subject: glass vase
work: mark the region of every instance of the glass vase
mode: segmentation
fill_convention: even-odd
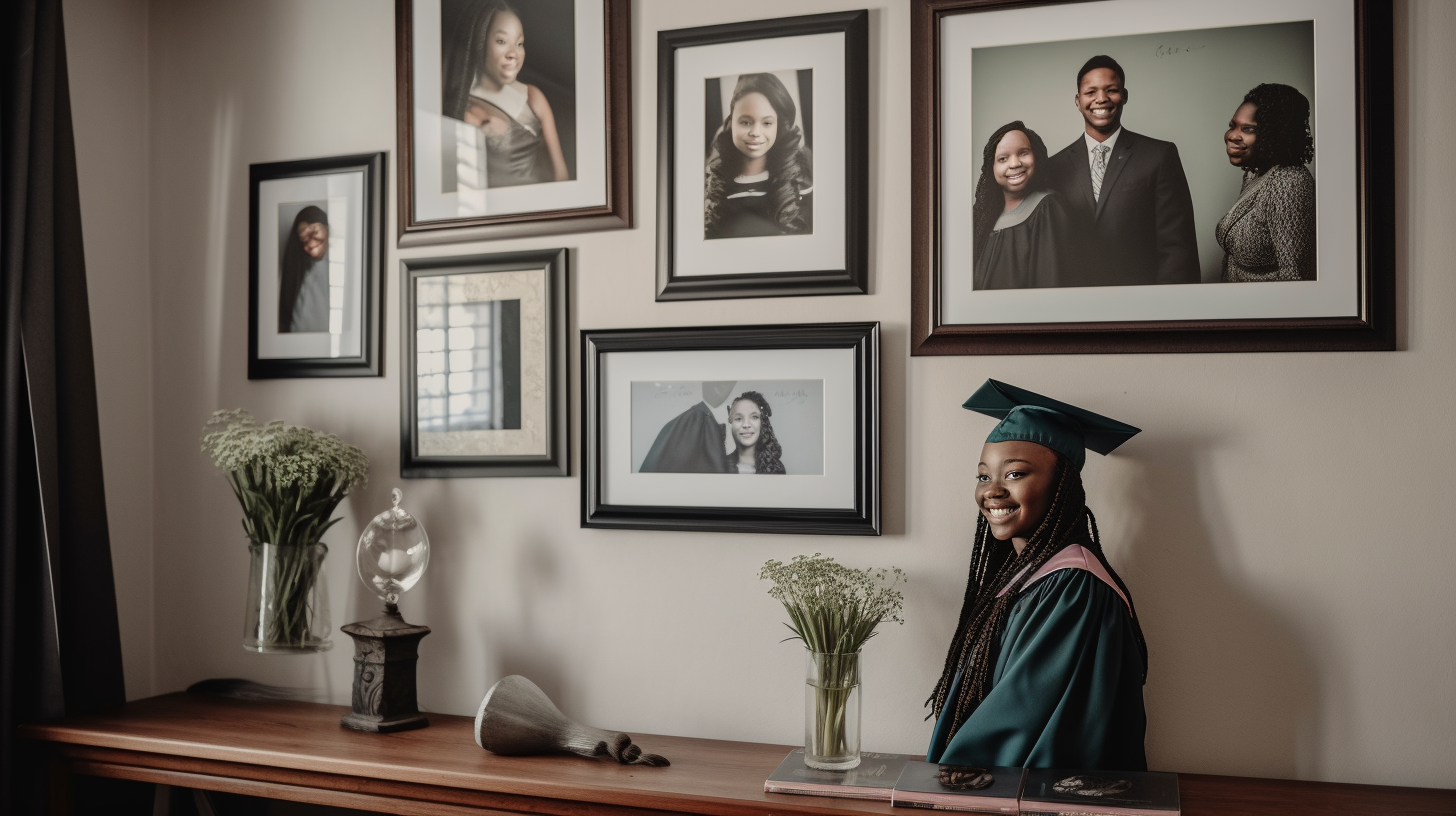
[[[243,643],[244,649],[265,653],[297,653],[326,651],[332,647],[327,594],[322,565],[328,547],[321,542],[310,545],[279,545],[254,543],[249,546],[251,559]]]
[[[827,770],[849,770],[860,764],[860,656],[859,652],[847,654],[807,652],[807,669],[805,691],[805,764],[812,768]]]

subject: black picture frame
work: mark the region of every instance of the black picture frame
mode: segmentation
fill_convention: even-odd
[[[954,16],[974,13],[1047,14],[1047,0],[911,0],[912,175],[912,258],[911,355],[926,355],[1394,350],[1397,346],[1396,323],[1393,46],[1392,10],[1387,2],[1350,0],[1354,38],[1319,41],[1319,48],[1344,49],[1355,70],[1330,77],[1334,84],[1353,83],[1353,120],[1321,122],[1321,132],[1348,129],[1354,132],[1352,156],[1324,154],[1322,168],[1353,168],[1354,215],[1351,220],[1319,218],[1319,230],[1353,235],[1354,252],[1329,259],[1333,263],[1355,263],[1354,282],[1340,296],[1347,313],[1330,315],[1054,322],[954,323],[943,320],[945,260],[942,243],[948,231],[964,228],[964,224],[943,225],[945,192],[942,182],[949,145],[944,130],[952,105],[966,103],[947,99],[940,67],[945,61],[943,25]],[[1265,283],[1215,283],[1178,287],[1203,295],[1220,286],[1271,286]],[[1186,7],[1168,5],[1166,12],[1174,22]]]
[[[869,11],[858,10],[658,32],[658,148],[657,301],[767,297],[868,294],[868,163]],[[774,269],[772,261],[762,261],[763,270],[704,274],[678,268],[678,253],[690,229],[702,235],[701,218],[685,223],[678,220],[679,180],[687,177],[678,166],[680,160],[696,164],[697,213],[702,213],[702,149],[677,145],[677,95],[681,83],[701,81],[700,77],[679,77],[679,53],[699,47],[751,43],[756,41],[820,34],[843,34],[843,152],[842,189],[836,184],[820,185],[821,177],[815,173],[815,221],[835,216],[835,209],[820,206],[837,192],[843,193],[843,265],[787,271]],[[680,114],[705,129],[701,111],[689,110]],[[758,242],[798,238],[803,236],[773,236],[765,238],[734,239]],[[832,131],[833,120],[820,121],[820,131]],[[745,64],[742,69],[769,70],[768,65]]]
[[[570,467],[567,313],[568,251],[564,248],[452,257],[401,259],[402,304],[400,469],[403,478],[568,476]],[[444,276],[474,276],[472,285],[486,289],[474,303],[508,299],[503,295],[517,294],[517,356],[519,421],[514,429],[460,432],[448,445],[421,432],[419,343],[422,329],[419,319],[418,282]],[[538,335],[532,325],[540,323]],[[448,350],[457,350],[453,340]]]
[[[582,491],[581,524],[584,528],[838,535],[877,535],[881,534],[880,439],[880,325],[876,322],[676,328],[583,330],[581,334],[582,448]],[[672,358],[718,352],[733,352],[736,359],[753,352],[766,352],[788,360],[787,354],[831,350],[847,400],[825,400],[826,412],[836,405],[843,410],[844,434],[832,437],[826,448],[834,451],[833,438],[842,439],[848,460],[844,508],[738,506],[683,504],[610,503],[605,495],[611,481],[635,475],[629,460],[625,473],[607,472],[608,434],[620,434],[620,427],[603,427],[608,410],[606,391],[612,384],[603,381],[603,366],[638,352],[669,352]],[[707,495],[721,496],[737,475],[692,474],[717,481],[704,485]],[[791,483],[776,482],[773,486],[791,490]],[[820,475],[839,472],[826,465]]]
[[[387,241],[384,225],[385,152],[249,165],[248,379],[381,376],[383,343],[382,265]],[[324,204],[326,210],[340,203],[331,238],[325,232],[326,259],[343,267],[343,306],[337,319],[330,313],[325,331],[281,329],[283,290],[288,288],[284,267],[298,268],[285,254],[290,248],[284,230],[278,227],[278,220],[311,199]]]
[[[599,147],[604,165],[600,187],[589,189],[591,201],[575,200],[581,197],[546,195],[548,200],[538,206],[494,214],[428,214],[416,168],[417,151],[429,147],[419,138],[417,114],[424,111],[415,76],[417,56],[427,65],[440,56],[439,32],[415,32],[415,6],[423,1],[439,6],[441,0],[395,0],[397,128],[399,151],[398,245],[402,247],[456,242],[630,228],[632,222],[631,111],[631,0],[600,0],[602,57],[599,66],[582,66],[576,76],[591,86],[576,89],[577,96],[590,94],[601,102],[590,106],[592,126],[580,121],[581,130],[572,137],[577,145],[596,151]],[[539,2],[517,9],[522,17],[550,12]],[[432,153],[421,160],[437,161]],[[532,54],[543,52],[535,45]]]

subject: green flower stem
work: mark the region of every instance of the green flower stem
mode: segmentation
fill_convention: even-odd
[[[269,595],[262,599],[265,620],[258,625],[260,642],[302,646],[309,638],[310,623],[315,611],[308,604],[319,576],[323,548],[316,557],[311,549],[337,520],[333,514],[350,489],[365,482],[369,463],[362,450],[328,434],[276,421],[261,425],[245,410],[216,411],[203,430],[202,448],[224,474],[243,511],[242,525],[253,546],[270,545],[275,557],[264,565],[261,577]]]
[[[848,711],[852,696],[859,684],[859,653],[846,654],[812,654],[809,659],[813,662],[813,676],[810,683],[813,690],[815,719],[811,731],[811,745],[805,747],[811,755],[826,757],[841,757],[849,754]]]

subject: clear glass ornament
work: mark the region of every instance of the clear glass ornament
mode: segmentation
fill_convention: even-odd
[[[419,581],[429,561],[429,543],[425,530],[415,517],[400,507],[402,492],[397,488],[392,490],[392,507],[377,515],[368,525],[359,539],[357,550],[357,566],[359,575],[364,584],[390,606],[397,604],[401,594],[414,586]]]

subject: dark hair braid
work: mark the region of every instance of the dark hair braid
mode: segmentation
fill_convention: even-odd
[[[1085,505],[1085,493],[1079,471],[1059,453],[1055,493],[1048,511],[1021,554],[1015,554],[1009,544],[993,540],[984,516],[978,515],[970,572],[957,629],[948,651],[942,675],[926,704],[932,708],[930,716],[938,716],[951,703],[954,721],[952,733],[960,727],[989,692],[1005,624],[1028,579],[1062,549],[1086,534],[1093,540],[1090,548],[1131,602],[1131,595],[1104,556],[1090,512]],[[1146,647],[1134,613],[1134,623],[1146,673]],[[957,674],[962,675],[955,700],[947,699]],[[998,597],[1001,588],[1009,586],[1008,592]]]

